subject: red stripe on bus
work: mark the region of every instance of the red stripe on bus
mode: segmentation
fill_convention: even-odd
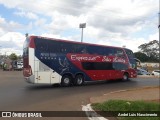
[[[35,36],[31,36],[30,38],[29,47],[31,48],[35,48],[35,44],[34,40]]]

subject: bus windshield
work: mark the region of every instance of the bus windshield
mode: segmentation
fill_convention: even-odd
[[[128,49],[125,49],[125,51],[128,57],[131,67],[135,69],[136,67],[136,63],[134,55],[132,51]]]
[[[23,45],[23,57],[27,57],[28,55],[28,51],[29,43],[29,39],[27,37]]]

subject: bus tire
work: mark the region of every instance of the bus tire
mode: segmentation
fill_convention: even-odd
[[[72,77],[69,75],[64,75],[61,80],[61,85],[65,87],[66,87],[70,86],[72,81]]]
[[[81,74],[77,74],[79,75],[76,75],[74,83],[75,85],[79,86],[83,85],[84,81],[84,76]]]
[[[129,80],[129,76],[128,73],[124,73],[123,76],[122,80],[125,81]]]

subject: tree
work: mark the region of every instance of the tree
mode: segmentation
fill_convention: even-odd
[[[145,54],[149,57],[148,61],[151,62],[158,62],[159,58],[159,44],[158,40],[155,40],[151,41],[148,43],[143,44],[138,47],[140,49],[140,53],[141,52]]]
[[[18,58],[16,59],[20,59],[18,60],[22,59],[22,55],[20,55],[16,57]]]
[[[14,53],[13,53],[9,55],[9,58],[12,60],[17,60],[18,58],[16,54]]]
[[[145,53],[139,52],[135,52],[134,54],[136,58],[140,60],[142,62],[146,62],[150,59],[149,58]]]

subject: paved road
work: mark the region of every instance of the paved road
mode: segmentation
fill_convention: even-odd
[[[26,83],[23,79],[22,72],[16,71],[0,71],[0,111],[37,111],[81,111],[81,105],[85,105],[89,103],[89,98],[93,96],[98,96],[109,92],[118,90],[136,88],[144,86],[155,86],[159,84],[159,82],[158,78],[143,78],[133,79],[129,81],[125,82],[119,81],[112,82],[90,83],[83,86],[61,87],[57,86],[45,85],[34,85]]]

